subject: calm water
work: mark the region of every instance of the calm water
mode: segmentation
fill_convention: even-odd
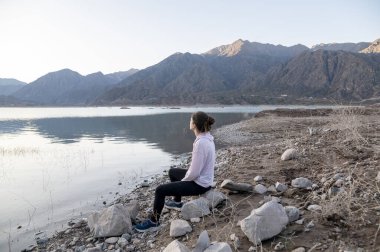
[[[178,162],[179,155],[191,151],[194,135],[188,128],[190,113],[201,109],[199,108],[137,108],[124,109],[114,108],[0,108],[0,247],[0,251],[8,251],[8,241],[11,241],[12,251],[18,251],[33,243],[34,233],[40,230],[52,231],[65,225],[68,219],[80,216],[86,217],[89,212],[103,207],[103,201],[112,202],[120,194],[128,193],[140,181],[169,168],[171,164]],[[249,118],[262,107],[208,107],[201,110],[209,112],[215,117],[218,127]]]

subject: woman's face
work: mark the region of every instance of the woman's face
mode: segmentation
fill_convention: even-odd
[[[189,128],[190,130],[194,130],[195,128],[195,124],[192,119],[191,117],[190,119]]]

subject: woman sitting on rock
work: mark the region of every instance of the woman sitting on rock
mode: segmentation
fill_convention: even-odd
[[[160,224],[159,219],[164,206],[169,209],[181,210],[183,204],[181,201],[181,196],[194,196],[202,194],[210,190],[214,177],[215,153],[214,137],[210,133],[211,125],[214,124],[215,120],[203,112],[197,112],[192,114],[189,127],[194,133],[196,138],[193,144],[192,159],[191,164],[188,170],[185,169],[173,168],[169,170],[169,177],[171,182],[166,184],[161,185],[156,188],[153,210],[150,218],[135,226],[135,229],[140,232],[151,231],[157,230]],[[174,196],[174,200],[165,201],[165,196]]]

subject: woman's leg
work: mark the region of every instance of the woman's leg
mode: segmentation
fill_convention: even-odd
[[[179,199],[183,196],[193,196],[202,194],[208,191],[212,187],[205,188],[197,184],[193,181],[176,181],[178,182],[173,182],[161,185],[156,188],[155,195],[154,205],[153,210],[153,214],[151,220],[155,222],[159,220],[160,215],[164,206],[165,198],[167,196],[174,196]]]
[[[186,169],[176,168],[170,168],[168,174],[171,182],[180,181],[185,177],[187,171]]]

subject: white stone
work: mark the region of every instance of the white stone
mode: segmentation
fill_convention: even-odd
[[[109,238],[108,238],[104,241],[109,244],[114,244],[118,242],[119,238],[117,237],[111,237]]]
[[[209,204],[208,200],[202,197],[199,198],[186,203],[182,206],[181,211],[182,216],[185,220],[189,220],[192,218],[201,217],[210,214],[209,205]]]
[[[377,175],[376,180],[378,182],[380,182],[380,170]]]
[[[289,221],[288,217],[285,210],[283,206],[273,201],[269,201],[262,206],[256,209],[253,209],[250,215],[241,221],[241,228],[243,232],[248,238],[252,242],[256,245],[260,244],[264,240],[271,238],[280,233],[286,226]]]
[[[177,240],[173,240],[163,251],[164,252],[192,252],[186,246]]]
[[[267,192],[269,190],[263,185],[259,184],[254,187],[255,192],[260,193],[258,194],[263,194]]]
[[[192,229],[190,225],[187,221],[179,219],[178,219],[171,221],[170,230],[170,236],[173,237],[177,237],[182,236],[192,231]]]
[[[308,179],[307,178],[299,177],[300,178],[293,179],[291,183],[292,186],[298,188],[306,188],[311,187],[313,183]]]
[[[288,188],[286,185],[279,182],[276,182],[275,186],[276,190],[276,191],[281,192],[285,192]]]
[[[259,176],[259,175],[255,177],[254,180],[255,182],[259,182],[263,180],[262,176]]]
[[[278,242],[280,243],[277,243],[274,249],[276,251],[277,251],[281,250],[285,248],[284,244],[282,242]]]
[[[285,209],[287,215],[289,219],[289,222],[293,222],[298,220],[299,218],[300,213],[298,208],[293,206],[286,206]]]
[[[305,252],[306,251],[304,247],[300,247],[298,248],[297,248],[291,251],[292,252]]]
[[[124,248],[127,244],[128,246],[128,243],[127,239],[126,239],[122,237],[121,236],[118,240],[117,244],[122,248]]]
[[[202,231],[198,239],[194,249],[192,252],[203,252],[206,248],[210,246],[210,241],[208,233],[205,229],[204,231]]]
[[[307,208],[307,210],[312,211],[321,211],[322,209],[323,208],[319,205],[313,204],[314,205],[309,205]]]
[[[232,250],[229,244],[225,242],[218,242],[209,246],[204,252],[232,252]]]
[[[302,225],[304,221],[304,219],[300,219],[294,222],[297,224]]]
[[[337,181],[333,184],[338,187],[342,187],[344,184],[344,180],[343,179],[340,179],[336,180]]]
[[[209,207],[210,209],[214,208],[221,203],[226,200],[227,200],[227,197],[222,192],[212,189],[201,195],[201,196],[207,199],[209,203]]]
[[[192,218],[191,217],[190,222],[194,223],[198,223],[202,220],[198,217],[196,218]]]
[[[132,233],[132,225],[130,216],[127,208],[120,204],[115,204],[99,212],[94,213],[90,215],[88,219],[88,223],[90,230],[94,233],[94,237],[97,238],[101,237],[120,236],[125,233]]]
[[[297,157],[297,151],[295,149],[291,148],[292,149],[288,149],[282,154],[281,159],[281,160],[285,161],[293,159]]]

